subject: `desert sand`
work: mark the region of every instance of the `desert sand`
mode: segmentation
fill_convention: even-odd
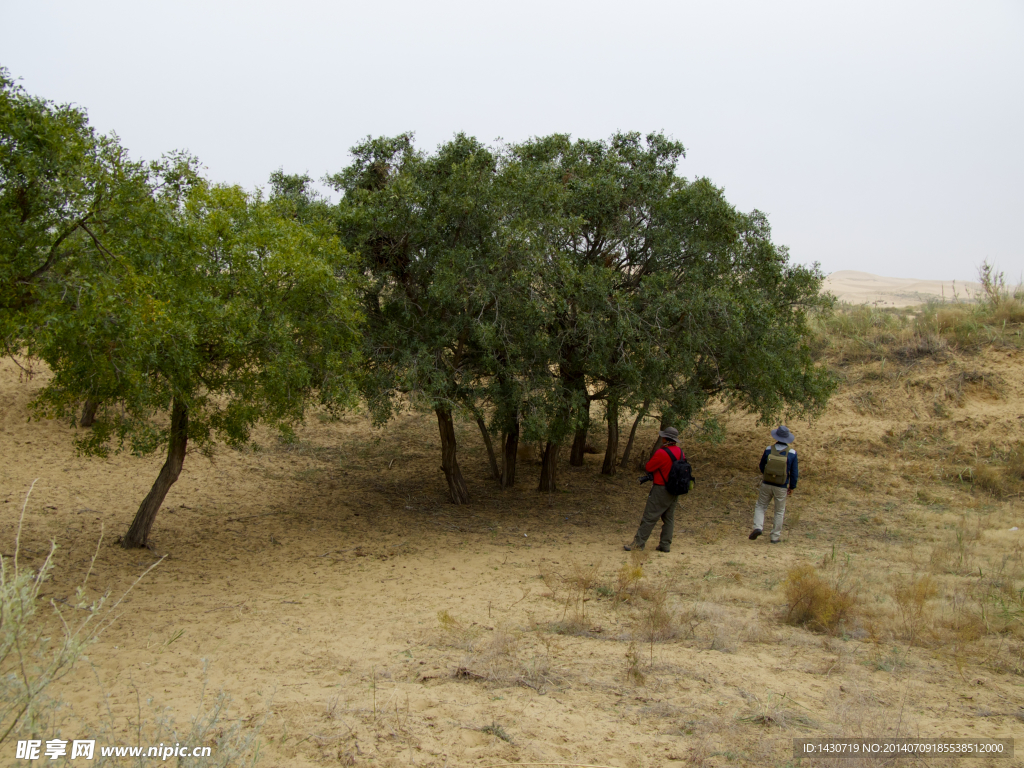
[[[883,277],[859,271],[843,270],[829,274],[824,283],[824,289],[834,295],[842,302],[858,305],[865,304],[882,307],[913,307],[933,300],[964,301],[975,299],[981,289],[980,283],[945,280],[926,280]]]
[[[458,508],[446,502],[432,417],[409,411],[378,431],[358,412],[336,421],[313,414],[292,443],[261,433],[259,450],[218,449],[211,458],[191,452],[154,525],[153,550],[125,551],[115,545],[159,470],[162,456],[82,458],[73,451],[74,426],[29,418],[28,403],[48,377],[44,369],[29,377],[9,360],[0,361],[0,520],[5,558],[11,556],[17,520],[31,482],[21,546],[22,565],[38,564],[55,541],[57,569],[43,594],[65,611],[102,537],[87,594],[120,596],[147,568],[164,558],[125,598],[114,622],[56,691],[73,709],[64,737],[106,727],[107,743],[147,743],[161,711],[183,725],[222,692],[230,697],[221,726],[259,732],[260,766],[375,765],[492,766],[516,763],[618,766],[793,766],[792,738],[825,736],[1016,737],[1024,749],[1024,645],[1012,632],[955,647],[944,628],[979,571],[999,567],[1013,589],[1023,586],[1024,515],[1018,498],[995,499],[956,479],[958,473],[1024,438],[1024,367],[1020,352],[992,350],[980,357],[844,368],[845,383],[822,419],[791,422],[801,462],[801,484],[791,500],[782,544],[748,540],[760,453],[768,441],[767,428],[741,414],[724,414],[728,438],[714,447],[687,433],[684,444],[699,477],[695,491],[680,501],[672,553],[647,553],[641,581],[621,589],[619,573],[638,563],[621,549],[636,527],[646,494],[632,468],[601,477],[599,454],[574,469],[563,456],[558,494],[536,492],[538,466],[520,466],[518,486],[503,492],[492,479],[475,424],[459,425],[460,457],[474,502]],[[838,634],[787,624],[783,586],[788,570],[799,564],[848,568],[864,607]],[[894,583],[926,573],[939,587],[927,602],[920,635],[909,640],[893,600]],[[663,637],[643,633],[658,600],[668,616]],[[1020,752],[1013,761],[971,760],[971,766],[1024,766]],[[656,427],[642,427],[640,446],[650,446]],[[955,765],[931,758],[914,765]]]

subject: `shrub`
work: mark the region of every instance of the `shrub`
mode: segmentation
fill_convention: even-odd
[[[616,602],[629,602],[636,596],[640,583],[644,576],[643,566],[648,554],[642,550],[633,550],[627,562],[623,563],[617,574],[617,581],[614,596]]]
[[[979,464],[973,468],[970,474],[971,479],[974,486],[989,493],[998,498],[1004,497],[1008,489],[1007,483],[1002,471],[997,467],[987,464]]]
[[[852,618],[858,600],[852,586],[846,584],[846,569],[840,569],[828,579],[822,577],[818,570],[807,563],[790,569],[783,584],[788,606],[785,618],[788,623],[806,626],[812,630],[833,633]]]
[[[893,588],[893,594],[897,607],[902,627],[903,638],[908,644],[912,645],[919,639],[927,618],[926,602],[938,595],[938,585],[932,577],[928,574],[915,578],[898,578],[895,582]]]
[[[0,747],[22,734],[56,732],[60,717],[60,701],[48,694],[48,688],[68,674],[101,627],[98,612],[105,598],[90,603],[85,598],[85,583],[78,588],[74,607],[85,612],[85,617],[76,624],[68,624],[52,600],[50,604],[60,623],[55,632],[37,612],[41,587],[52,576],[54,544],[37,570],[23,568],[19,563],[20,537],[26,509],[35,481],[26,493],[18,526],[13,557],[7,558],[0,555]]]

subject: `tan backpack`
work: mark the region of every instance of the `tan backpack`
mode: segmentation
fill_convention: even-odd
[[[777,445],[773,445],[766,462],[763,477],[764,482],[782,487],[786,483],[787,475],[788,454],[789,448],[785,444],[780,450]]]

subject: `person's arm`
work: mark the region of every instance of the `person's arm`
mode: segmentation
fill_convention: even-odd
[[[798,479],[798,460],[796,452],[790,454],[788,459],[791,463],[789,468],[790,480],[789,484],[788,495],[791,495],[796,488]]]
[[[767,448],[764,452],[760,461],[759,466],[759,472],[763,474],[765,469],[766,464],[771,448]]]

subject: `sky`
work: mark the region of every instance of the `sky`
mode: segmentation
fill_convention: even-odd
[[[201,159],[211,179],[254,188],[275,169],[321,177],[348,164],[348,149],[367,136],[414,131],[419,147],[430,151],[459,131],[491,144],[559,132],[596,140],[618,131],[663,132],[688,148],[679,175],[710,178],[739,209],[766,212],[776,243],[788,246],[794,263],[819,263],[823,271],[858,270],[890,277],[971,280],[986,259],[1016,284],[1024,274],[1024,0],[860,0],[856,2],[765,0],[636,0],[632,2],[525,0],[510,3],[402,0],[140,2],[0,0],[0,63],[33,95],[82,106],[99,132],[115,131],[135,158],[153,159],[170,150],[186,149]]]

